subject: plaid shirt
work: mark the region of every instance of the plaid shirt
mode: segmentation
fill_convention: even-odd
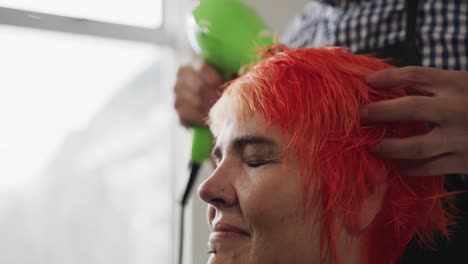
[[[306,5],[304,9],[290,24],[281,39],[282,43],[292,47],[318,46],[327,45],[348,47],[351,52],[357,52],[367,50],[374,50],[402,42],[405,38],[406,17],[405,0],[356,0],[352,1],[334,0],[325,1],[313,0]],[[417,22],[417,42],[422,60],[420,64],[424,66],[456,70],[468,70],[468,0],[420,0]]]

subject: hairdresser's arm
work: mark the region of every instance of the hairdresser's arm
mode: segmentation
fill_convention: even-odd
[[[222,77],[217,73],[215,69],[202,60],[196,59],[189,64],[180,67],[178,71],[176,83],[174,87],[175,101],[175,108],[179,117],[180,122],[185,126],[204,124],[209,111],[212,105],[216,102],[220,95],[220,88],[223,83]]]
[[[370,75],[366,80],[373,87],[384,89],[389,89],[396,86],[401,86],[414,88],[431,93],[434,96],[408,96],[401,98],[369,104],[362,112],[363,120],[378,122],[386,122],[416,120],[426,120],[435,126],[429,133],[423,135],[404,139],[395,139],[387,138],[381,141],[373,150],[383,156],[394,159],[398,159],[402,169],[409,175],[435,175],[455,173],[468,173],[468,72],[442,70],[423,67],[406,67],[383,70]]]

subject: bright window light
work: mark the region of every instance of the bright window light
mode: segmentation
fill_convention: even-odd
[[[26,0],[0,0],[0,6],[5,7],[32,11],[92,20],[144,27],[151,28],[158,28],[162,23],[162,0],[122,0],[118,1],[112,0]]]
[[[38,175],[39,170],[45,166],[59,145],[69,133],[83,128],[110,97],[127,82],[146,67],[155,59],[156,50],[153,46],[120,41],[8,27],[0,27],[1,58],[0,67],[1,76],[0,81],[0,127],[1,131],[0,142],[0,191],[33,181]]]
[[[128,264],[172,263],[173,207],[171,153],[172,135],[171,124],[175,124],[169,87],[175,72],[171,50],[148,44],[6,26],[0,26],[0,224],[0,249],[0,263],[97,264],[105,263]]]

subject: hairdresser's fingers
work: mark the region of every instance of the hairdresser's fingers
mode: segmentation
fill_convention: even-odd
[[[200,75],[190,65],[188,65],[180,68],[177,75],[177,79],[182,85],[186,90],[191,92],[195,95],[199,96],[203,96],[204,89],[206,89],[207,84],[203,81]]]
[[[372,86],[377,88],[381,88],[406,87],[412,87],[416,88],[425,87],[438,85],[437,84],[438,79],[434,77],[440,72],[440,73],[444,74],[444,71],[438,69],[423,67],[411,66],[406,67],[398,68],[391,68],[383,70],[373,73],[366,77],[366,82]]]
[[[387,69],[373,73],[366,77],[366,82],[370,85],[376,88],[380,88],[409,87],[420,89],[431,92],[435,92],[433,88],[438,86],[438,79],[434,77],[444,73],[443,71],[436,69],[424,67],[410,66],[406,67],[398,68],[393,68]]]
[[[175,99],[179,101],[179,104],[184,103],[198,108],[200,104],[200,100],[198,96],[192,91],[188,89],[184,83],[180,83],[183,81],[178,80],[175,85],[174,88]]]
[[[196,93],[191,90],[187,89],[183,86],[175,85],[175,92],[176,100],[180,99],[179,103],[183,103],[187,106],[192,108],[193,111],[199,111],[208,114],[208,113],[212,106],[217,100],[220,96],[220,92],[203,93],[203,95]]]
[[[406,175],[411,176],[429,176],[450,174],[463,173],[468,172],[468,157],[465,155],[459,155],[452,153],[447,153],[438,156],[423,160],[403,160],[398,162],[399,167],[402,172]]]
[[[456,150],[457,140],[449,139],[437,128],[435,128],[429,133],[417,136],[406,138],[385,138],[377,144],[370,147],[371,151],[390,159],[424,159],[433,157],[445,153],[451,152]]]
[[[191,68],[187,66],[184,66],[179,69],[177,78],[176,83],[174,86],[174,94],[175,96],[174,107],[179,117],[180,122],[185,126],[189,126],[193,124],[204,124],[204,118],[207,112],[206,105],[202,103],[201,97],[194,89],[192,85],[188,85],[187,79],[191,77],[194,73]]]
[[[414,88],[431,93],[432,94],[466,96],[468,95],[468,89],[466,86],[466,81],[468,77],[468,72],[461,71],[445,70],[427,67],[407,66],[409,67],[387,69],[370,74],[366,79],[366,82],[370,85],[376,88],[381,88],[406,87]]]
[[[192,93],[191,97],[196,97],[201,103],[205,110],[209,110],[213,104],[219,98],[221,93],[220,89],[223,83],[222,79],[218,75],[216,78],[216,73],[214,69],[210,66],[208,64],[204,63],[198,70],[190,66],[179,69],[178,79],[181,83],[182,88],[180,92],[185,93]],[[209,79],[210,85],[204,79]]]
[[[206,116],[207,114],[203,111],[195,110],[194,111],[195,107],[183,101],[178,100],[176,99],[174,106],[177,112],[181,124],[187,127],[193,125],[204,125],[205,123]]]
[[[211,107],[217,100],[220,96],[220,88],[223,83],[222,78],[217,74],[215,70],[205,62],[198,60],[198,66],[196,61],[192,62],[192,64],[185,65],[180,67],[177,73],[177,79],[174,87],[175,101],[175,108],[178,114],[182,124],[187,125],[195,124],[197,125],[204,124],[209,111]]]
[[[366,123],[379,122],[415,121],[425,121],[438,122],[443,114],[437,111],[435,105],[440,103],[432,97],[422,96],[406,96],[399,98],[372,103],[364,107],[361,111],[361,120]]]
[[[210,65],[205,61],[201,61],[196,67],[195,69],[199,74],[203,80],[209,87],[217,89],[221,86],[223,85],[224,81],[221,75]]]

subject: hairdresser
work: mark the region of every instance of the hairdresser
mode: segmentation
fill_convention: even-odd
[[[348,47],[350,52],[368,54],[387,59],[398,68],[381,71],[368,76],[365,80],[372,86],[382,89],[391,89],[398,86],[406,87],[410,91],[420,91],[427,96],[410,96],[371,104],[362,110],[362,121],[368,123],[372,123],[417,120],[427,121],[432,129],[428,134],[404,139],[386,138],[373,148],[376,155],[397,160],[401,168],[408,176],[446,174],[446,186],[448,190],[468,190],[468,161],[468,1],[462,0],[443,1],[439,0],[356,0],[352,1],[336,0],[323,1],[315,0],[308,3],[302,12],[293,19],[281,41],[292,48],[329,45]],[[209,110],[220,95],[220,87],[223,83],[221,76],[210,66],[202,61],[195,61],[189,65],[183,66],[179,69],[175,86],[175,108],[183,125],[203,124]],[[450,240],[440,239],[435,250],[416,251],[410,246],[401,263],[468,263],[468,193],[455,196],[455,203],[459,209],[460,221]]]

